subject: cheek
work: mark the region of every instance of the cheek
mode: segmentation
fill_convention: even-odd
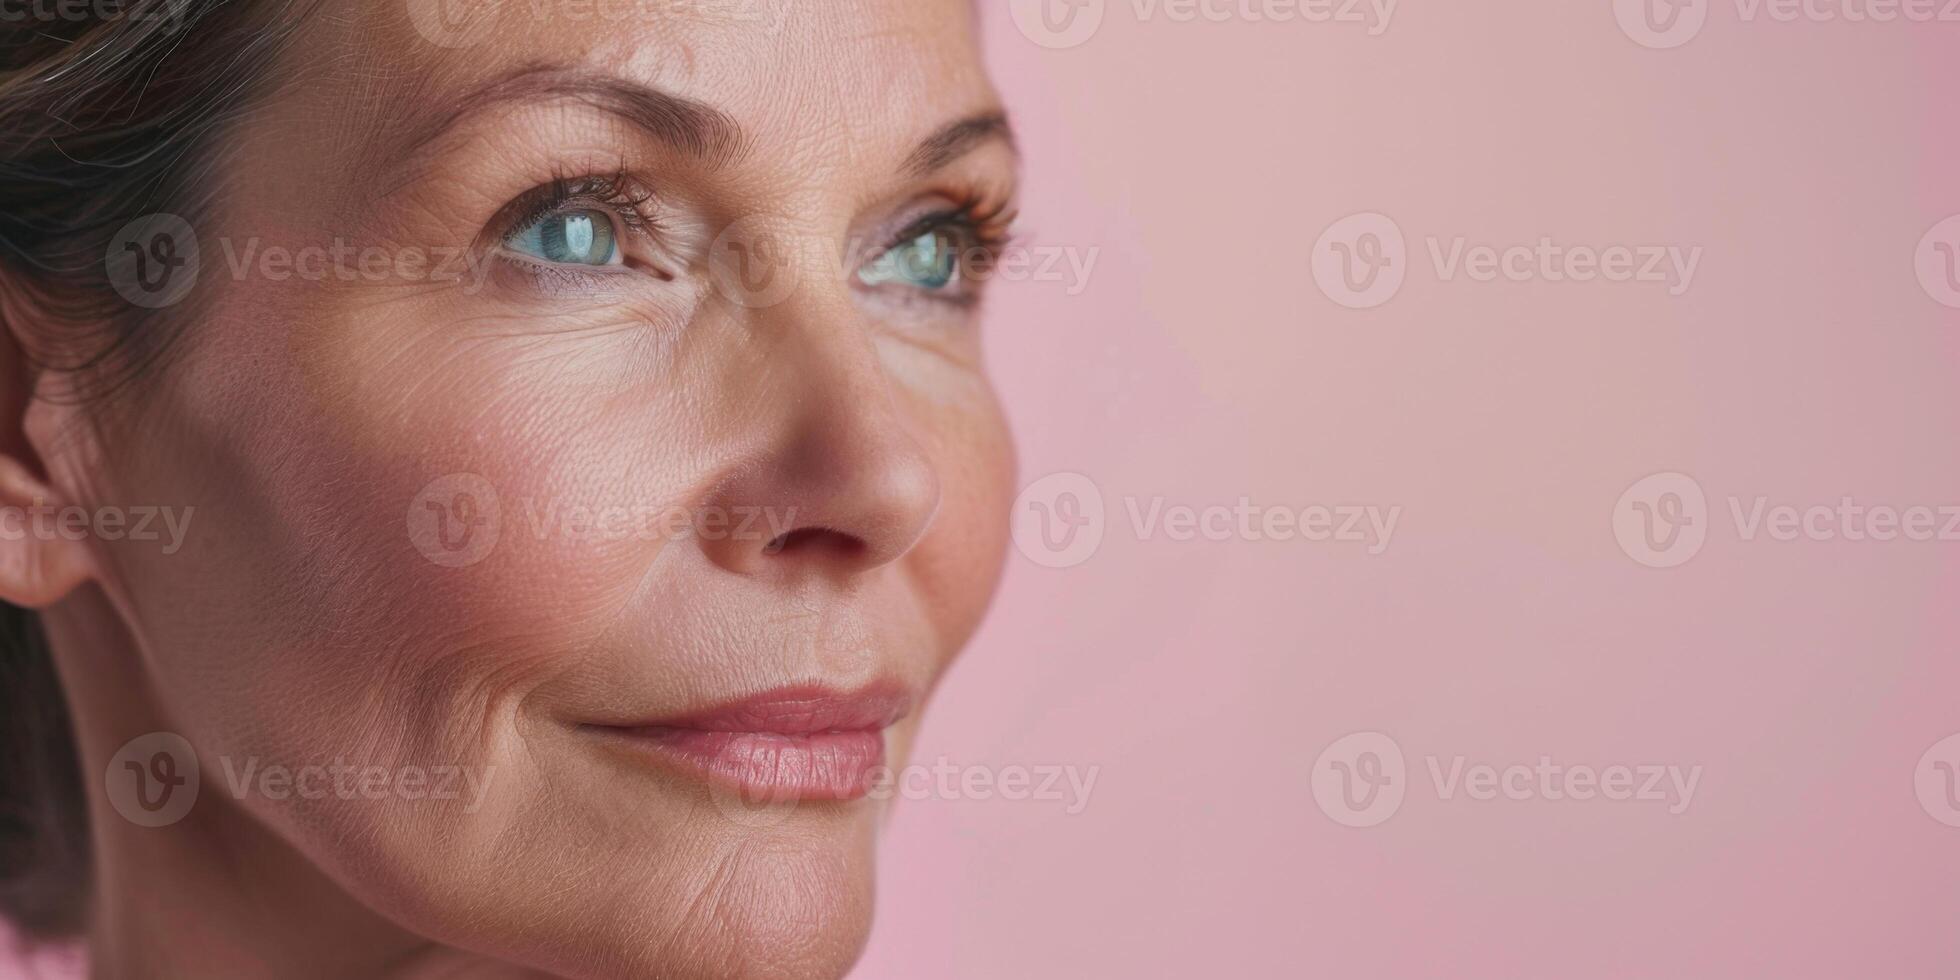
[[[933,455],[941,467],[942,503],[933,527],[907,559],[923,598],[932,610],[947,660],[956,655],[977,627],[995,591],[1009,541],[1011,504],[1015,494],[1016,464],[1012,438],[991,389],[977,381],[959,402],[926,415],[934,420],[929,434]]]
[[[371,748],[377,731],[400,743],[391,752],[428,751],[518,694],[599,626],[656,557],[699,471],[701,412],[618,380],[661,356],[643,338],[620,334],[603,354],[583,345],[454,338],[401,342],[412,324],[375,316],[337,322],[310,309],[261,310],[213,325],[211,345],[194,353],[144,410],[167,424],[142,425],[116,466],[123,493],[196,507],[189,535],[172,555],[125,543],[109,556],[165,700],[226,746],[291,754]],[[300,351],[273,342],[252,323],[309,321],[352,341]],[[276,365],[263,376],[240,377],[241,366]]]

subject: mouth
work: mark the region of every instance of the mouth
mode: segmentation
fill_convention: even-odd
[[[807,687],[780,689],[687,716],[634,725],[587,725],[665,768],[708,780],[720,787],[737,791],[750,801],[853,800],[865,796],[872,787],[875,770],[885,762],[885,730],[905,715],[910,699],[893,687],[874,687],[848,693]]]

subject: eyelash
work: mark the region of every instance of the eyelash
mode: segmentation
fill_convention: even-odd
[[[1017,215],[1009,211],[1007,202],[988,203],[983,197],[970,196],[953,208],[929,213],[917,218],[900,231],[886,246],[887,250],[897,247],[929,232],[948,229],[959,231],[979,246],[995,254],[1012,243],[1012,226]]]
[[[658,230],[649,205],[655,196],[651,190],[621,171],[610,174],[591,174],[575,177],[555,176],[550,182],[524,194],[506,208],[507,218],[497,224],[503,230],[498,240],[507,244],[518,234],[546,218],[559,213],[586,208],[601,209],[615,217],[625,231]]]
[[[1019,213],[1011,210],[1011,199],[991,199],[977,192],[955,196],[955,206],[923,214],[904,226],[881,248],[872,253],[866,261],[871,261],[926,234],[943,231],[951,231],[962,260],[976,252],[981,260],[991,266],[1014,244],[1013,225]],[[975,305],[979,298],[970,285],[967,290],[956,293],[925,293],[914,291],[911,295],[921,300],[965,307]],[[960,281],[974,283],[974,272],[984,270],[968,269],[962,264]]]

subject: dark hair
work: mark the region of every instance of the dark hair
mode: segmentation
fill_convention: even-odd
[[[160,211],[190,217],[204,212],[214,136],[249,108],[250,97],[296,26],[305,0],[88,0],[15,7],[15,21],[0,20],[0,297],[0,323],[25,361],[5,368],[16,385],[45,371],[64,375],[63,396],[90,402],[112,398],[164,358],[184,313],[162,314],[125,302],[115,290],[104,261],[113,237],[132,220]],[[86,799],[69,713],[38,618],[29,611],[0,602],[0,913],[30,938],[75,936],[85,925],[90,873]],[[23,445],[16,416],[1,445]]]

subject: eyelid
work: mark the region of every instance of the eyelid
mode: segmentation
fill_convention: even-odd
[[[572,178],[558,177],[525,193],[505,206],[492,221],[490,227],[499,242],[505,242],[549,216],[577,210],[600,210],[617,219],[618,230],[643,230],[653,225],[654,218],[647,206],[655,199],[652,191],[623,173],[611,175],[590,174]]]

